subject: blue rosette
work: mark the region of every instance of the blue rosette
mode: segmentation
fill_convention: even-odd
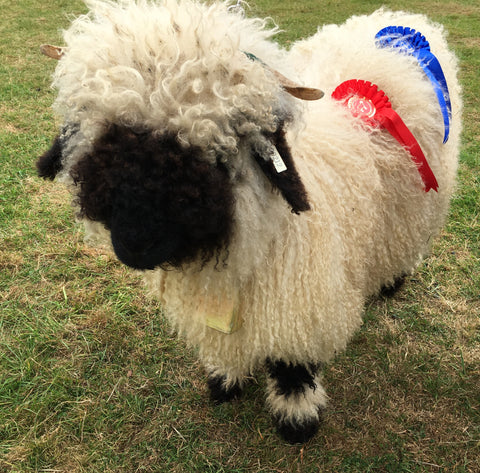
[[[446,143],[449,136],[450,123],[452,115],[450,97],[446,80],[439,61],[431,51],[429,43],[423,35],[412,28],[400,26],[389,26],[379,31],[375,36],[377,48],[392,48],[398,50],[400,53],[412,55],[417,59],[420,65],[431,82],[434,88],[442,113],[445,131],[443,143]]]

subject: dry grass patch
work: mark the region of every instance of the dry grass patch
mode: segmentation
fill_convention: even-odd
[[[41,180],[36,177],[27,177],[24,181],[25,192],[28,196],[32,205],[37,209],[54,209],[59,207],[63,209],[69,207],[69,203],[71,200],[71,195],[66,186],[60,185],[56,182]]]

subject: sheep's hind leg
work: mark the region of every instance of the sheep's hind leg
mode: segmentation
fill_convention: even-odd
[[[390,285],[384,286],[380,289],[380,295],[386,298],[390,298],[394,297],[397,293],[403,286],[406,280],[406,275],[402,275],[402,276],[395,278],[394,282]]]
[[[207,383],[210,393],[210,398],[215,404],[219,404],[231,401],[241,396],[243,389],[243,382],[237,379],[231,379],[225,374],[221,374],[217,371],[211,371],[208,376]]]
[[[267,360],[267,367],[269,376],[267,390],[267,404],[272,413],[279,434],[289,443],[305,443],[317,433],[320,422],[320,410],[326,406],[327,398],[318,374],[319,366],[313,365],[296,365],[282,361],[275,361]]]

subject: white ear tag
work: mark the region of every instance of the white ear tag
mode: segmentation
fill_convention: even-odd
[[[272,161],[277,172],[278,174],[287,170],[287,168],[284,162],[275,146],[271,146],[270,151],[269,157]]]

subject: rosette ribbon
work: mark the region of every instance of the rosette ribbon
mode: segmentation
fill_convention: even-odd
[[[389,26],[379,31],[375,37],[377,47],[382,48],[390,47],[395,49],[404,54],[413,55],[416,59],[433,85],[442,113],[444,125],[444,144],[448,140],[450,123],[452,114],[449,92],[446,80],[441,66],[438,60],[431,51],[429,43],[423,35],[415,30],[408,27],[396,26]]]
[[[359,117],[369,125],[373,127],[378,127],[387,129],[392,136],[411,153],[412,159],[415,163],[425,186],[426,193],[431,189],[437,191],[438,187],[437,181],[418,142],[400,117],[392,108],[390,101],[383,91],[371,82],[353,79],[344,82],[337,87],[332,94],[333,98],[343,103],[351,112],[355,117]]]

